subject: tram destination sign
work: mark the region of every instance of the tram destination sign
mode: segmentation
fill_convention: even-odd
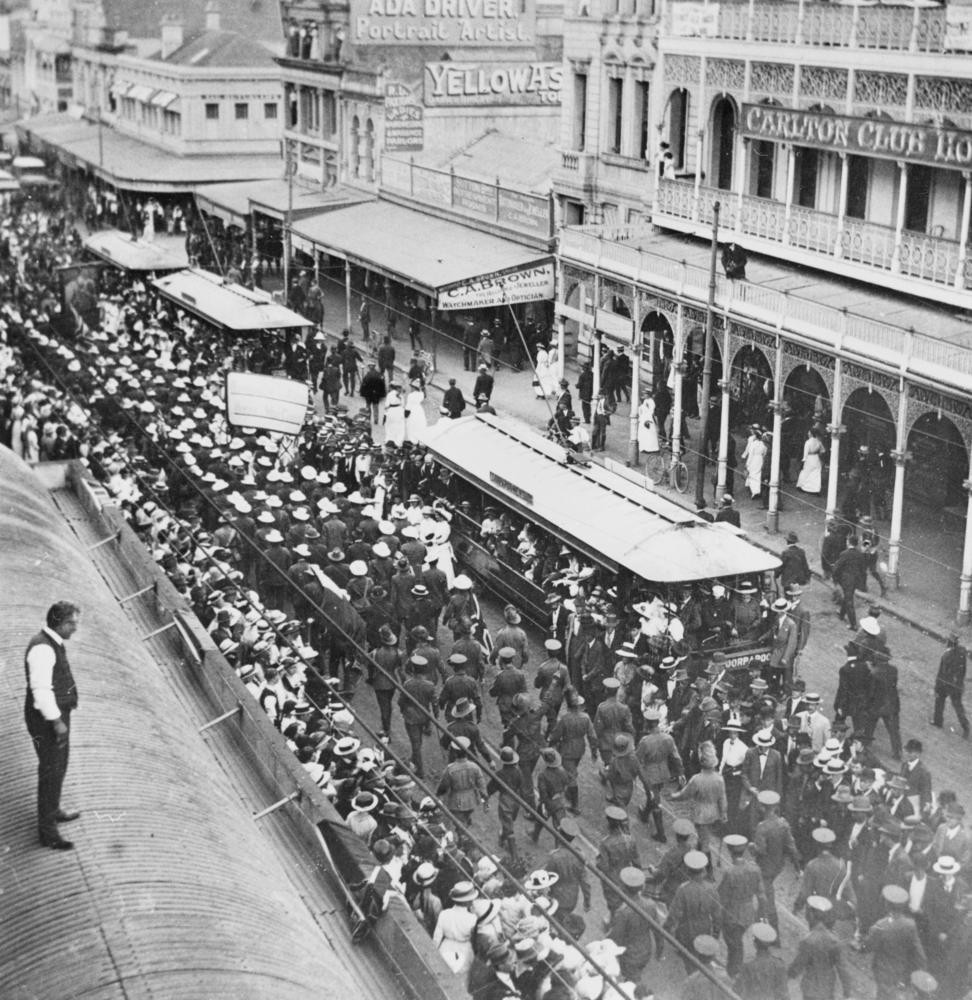
[[[351,34],[354,45],[401,46],[423,45],[443,48],[466,47],[500,47],[533,45],[535,41],[535,0],[351,0]]]
[[[532,506],[534,502],[534,498],[532,494],[494,472],[490,470],[489,478],[491,482],[519,499],[528,505]]]
[[[788,143],[829,151],[923,164],[948,169],[969,169],[972,165],[972,132],[938,126],[833,114],[825,112],[797,110],[759,104],[743,104],[739,132],[745,138],[773,142]]]

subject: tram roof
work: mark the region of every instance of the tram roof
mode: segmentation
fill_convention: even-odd
[[[178,306],[199,316],[212,324],[234,332],[299,328],[309,325],[309,321],[295,312],[276,302],[266,293],[229,282],[210,272],[196,268],[188,268],[156,279],[151,283],[160,293]]]
[[[0,837],[6,853],[0,871],[4,932],[0,937],[0,997],[165,997],[169,1000],[287,998],[291,1000],[324,1000],[352,996],[363,984],[312,914],[276,853],[197,732],[184,703],[64,521],[33,471],[10,451],[0,447],[0,578],[17,584],[0,588],[0,640],[7,659],[0,710],[0,755],[4,761],[4,781],[0,796]],[[80,694],[68,781],[72,803],[82,807],[78,850],[62,855],[37,845],[35,806],[36,762],[23,722],[23,649],[43,623],[47,608],[57,599],[74,599],[82,608],[81,626],[69,647]]]
[[[683,508],[602,467],[567,464],[565,449],[533,432],[512,428],[508,423],[491,415],[478,415],[452,420],[441,420],[427,431],[425,443],[442,464],[597,562],[628,570],[647,581],[667,584],[756,573],[776,569],[779,558],[749,543],[732,525],[707,523]]]
[[[84,245],[86,249],[115,266],[126,271],[172,271],[184,269],[188,263],[188,257],[181,241],[161,238],[156,242],[146,242],[140,239],[134,240],[127,234],[117,230],[109,230],[92,234],[86,239]]]

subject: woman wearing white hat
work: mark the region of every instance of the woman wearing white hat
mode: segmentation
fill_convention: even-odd
[[[454,885],[450,893],[451,905],[440,913],[433,934],[433,943],[448,966],[456,974],[465,974],[472,963],[473,953],[471,939],[478,919],[472,908],[472,903],[478,897],[478,892],[472,882],[460,881]]]

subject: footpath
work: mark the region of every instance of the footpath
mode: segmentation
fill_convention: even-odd
[[[897,589],[889,589],[885,599],[872,592],[858,597],[858,614],[862,614],[869,600],[881,607],[882,611],[942,641],[955,626],[964,533],[942,526],[941,514],[926,507],[906,504]],[[749,541],[777,554],[786,548],[786,535],[795,531],[816,577],[821,578],[819,548],[825,525],[825,497],[808,496],[791,486],[782,487],[777,532],[767,528],[766,512],[750,499],[737,469],[733,496]],[[500,363],[491,402],[497,413],[543,434],[552,413],[551,404],[535,396],[529,366],[518,372]],[[474,409],[472,390],[477,373],[464,370],[461,345],[440,334],[434,343],[435,373],[428,387],[427,416],[430,424],[440,419],[438,411],[442,393],[453,377],[466,397],[470,413]],[[595,453],[595,460],[643,481],[643,469],[628,469],[630,405],[622,400],[611,419],[605,452]],[[656,488],[668,499],[694,511],[696,457],[693,447],[698,438],[698,420],[689,419],[688,455],[683,456],[689,471],[689,485],[683,496],[666,486]],[[344,327],[345,307],[344,288],[325,281],[325,332],[334,339]],[[400,323],[395,339],[396,365],[404,374],[412,354],[409,340]],[[718,508],[718,499],[713,496],[714,465],[707,464],[705,497],[710,509]],[[381,308],[371,308],[373,340],[385,336],[385,323]],[[576,383],[580,366],[568,361],[564,371],[578,411]],[[883,540],[880,561],[886,560],[889,522],[875,522]],[[360,328],[355,320],[351,334],[366,358],[369,350],[362,345]],[[958,630],[967,646],[972,640],[972,627]],[[353,293],[352,316],[356,318],[361,296]],[[431,350],[428,332],[423,329],[424,349]],[[741,455],[744,442],[737,438],[737,453]]]

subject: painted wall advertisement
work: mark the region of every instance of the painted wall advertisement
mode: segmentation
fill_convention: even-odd
[[[385,124],[384,137],[385,149],[390,152],[421,151],[424,146],[424,110],[421,104],[413,95],[411,88],[404,84],[392,82],[385,85]]]
[[[554,263],[547,260],[511,271],[494,272],[438,291],[438,308],[443,311],[482,308],[552,299],[554,295]]]
[[[352,42],[357,45],[436,45],[446,47],[532,45],[535,40],[535,0],[351,0],[351,22]]]
[[[442,62],[426,63],[424,73],[424,102],[427,107],[560,105],[563,71],[561,63],[525,62],[488,63]]]

